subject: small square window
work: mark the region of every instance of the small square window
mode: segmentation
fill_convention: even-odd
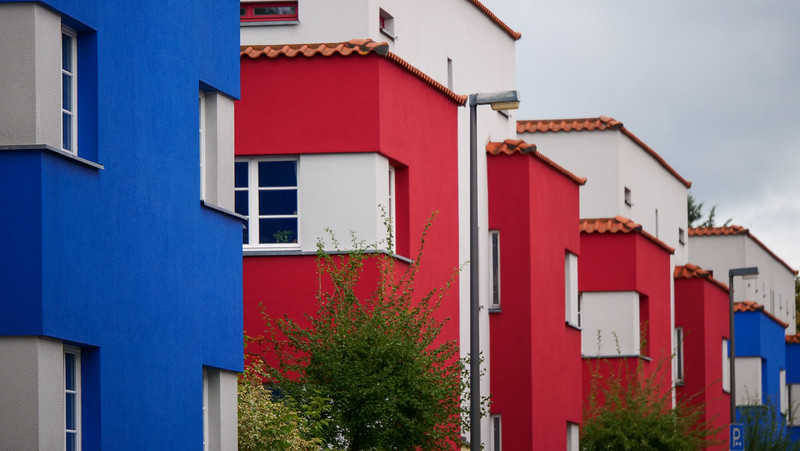
[[[298,21],[298,1],[289,1],[287,2],[262,2],[252,3],[244,2],[240,3],[240,22],[260,22],[283,21]]]
[[[393,16],[381,8],[379,11],[379,23],[380,31],[389,38],[393,40],[397,39],[395,32],[395,27],[394,20]]]

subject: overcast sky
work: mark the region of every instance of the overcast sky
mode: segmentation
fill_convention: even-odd
[[[743,225],[795,269],[800,268],[800,46],[800,0],[667,0],[656,2],[637,0],[483,0],[484,4],[523,37],[517,42],[517,86],[522,100],[517,119],[533,119],[612,116],[651,147],[693,185],[690,193],[709,208],[716,203],[718,223],[732,217],[734,224]]]

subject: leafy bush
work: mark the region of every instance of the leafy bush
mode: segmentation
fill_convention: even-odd
[[[751,404],[738,407],[739,415],[739,420],[744,426],[745,447],[746,451],[800,451],[800,443],[792,443],[785,419],[780,413],[777,404],[770,398],[762,405]]]

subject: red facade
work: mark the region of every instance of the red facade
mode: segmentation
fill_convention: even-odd
[[[616,374],[631,375],[640,364],[646,375],[658,370],[656,378],[660,385],[662,393],[668,393],[672,384],[670,359],[672,352],[670,260],[672,249],[640,229],[642,227],[622,217],[612,219],[592,220],[581,220],[581,254],[579,268],[579,289],[581,293],[592,292],[636,292],[639,296],[639,325],[641,332],[641,357],[618,357],[611,355],[600,358],[584,358],[583,383],[584,396],[588,398],[591,388],[593,369],[606,378]],[[596,226],[602,224],[611,223],[610,228]],[[629,381],[622,379],[623,387]],[[584,335],[593,331],[583,330]]]
[[[503,449],[566,449],[567,423],[580,424],[582,419],[580,333],[578,329],[565,324],[565,253],[579,254],[580,244],[578,225],[579,211],[579,185],[582,181],[535,154],[535,147],[524,143],[507,141],[503,144],[490,143],[488,160],[489,228],[500,233],[500,311],[490,312],[490,327],[492,414],[501,416]]]
[[[419,294],[444,285],[458,267],[457,118],[458,100],[408,68],[369,48],[360,53],[321,52],[312,56],[247,57],[244,49],[241,63],[241,100],[236,105],[236,156],[360,153],[377,153],[387,158],[396,170],[396,203],[397,255],[415,259],[420,235],[431,214],[437,212],[435,220],[426,237],[426,254],[415,284]],[[268,249],[259,256],[244,256],[244,328],[248,335],[260,335],[264,330],[261,307],[272,316],[288,315],[295,318],[316,311],[316,291],[319,286],[316,275],[315,256],[296,252],[269,255]],[[453,283],[439,310],[439,317],[449,318],[440,339],[458,340],[458,285]],[[368,271],[361,283],[374,286],[375,276]],[[324,188],[336,193],[336,185]],[[398,269],[408,264],[398,261]],[[337,237],[346,243],[349,237]]]
[[[698,406],[704,411],[700,421],[720,430],[715,439],[722,443],[707,449],[720,450],[727,450],[727,427],[730,416],[730,395],[722,387],[724,364],[722,350],[722,340],[729,338],[729,295],[726,286],[710,277],[709,273],[691,264],[675,268],[675,290],[676,328],[683,328],[683,383],[676,386],[677,400]]]

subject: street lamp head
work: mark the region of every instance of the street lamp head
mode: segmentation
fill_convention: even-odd
[[[505,91],[490,93],[477,93],[469,96],[469,106],[473,107],[477,105],[483,105],[487,104],[491,105],[493,110],[517,109],[519,106],[519,96],[517,90],[508,90],[510,91]]]
[[[745,268],[734,268],[729,270],[729,277],[741,276],[745,280],[757,279],[759,274],[758,267],[747,267]]]

